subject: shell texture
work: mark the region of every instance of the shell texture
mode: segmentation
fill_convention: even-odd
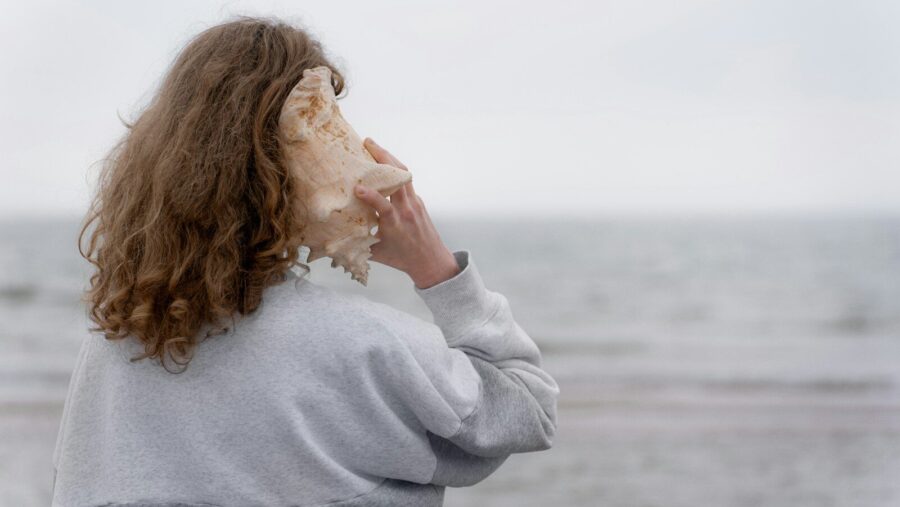
[[[323,257],[331,257],[331,268],[341,267],[363,286],[367,284],[371,246],[379,241],[371,232],[379,220],[374,210],[355,196],[354,186],[361,183],[387,197],[413,179],[410,172],[389,165],[377,163],[365,147],[361,138],[341,115],[331,82],[331,69],[322,66],[304,70],[302,77],[291,91],[281,111],[278,127],[286,162],[298,189],[295,211],[304,226],[301,232],[301,245],[310,248],[307,263]]]

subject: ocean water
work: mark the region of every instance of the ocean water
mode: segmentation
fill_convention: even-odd
[[[472,488],[448,489],[446,505],[512,506],[575,505],[604,506],[841,506],[886,507],[900,505],[900,218],[806,217],[646,219],[439,220],[435,223],[450,249],[469,249],[487,285],[506,296],[519,323],[543,349],[546,369],[560,382],[559,430],[552,450],[512,456],[496,474]],[[90,272],[76,251],[77,220],[7,220],[0,230],[0,505],[49,505],[50,459],[71,367],[87,323],[79,297]],[[359,293],[425,318],[431,318],[404,274],[373,262],[368,287],[362,287],[324,259],[311,263],[313,280],[348,293]]]

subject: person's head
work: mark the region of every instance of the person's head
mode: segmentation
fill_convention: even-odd
[[[332,84],[339,95],[345,84],[337,68],[328,61],[320,44],[299,28],[278,20],[243,16],[203,31],[185,46],[166,73],[154,97],[104,161],[98,189],[79,237],[79,250],[96,268],[86,295],[90,317],[107,339],[137,338],[144,346],[144,354],[132,359],[156,358],[186,366],[199,340],[228,329],[223,323],[238,314],[249,314],[259,306],[264,288],[280,280],[290,267],[298,264],[298,236],[303,226],[290,205],[296,190],[282,157],[277,130],[280,108],[305,69],[325,65],[332,69]],[[85,235],[93,224],[86,247],[81,246]]]

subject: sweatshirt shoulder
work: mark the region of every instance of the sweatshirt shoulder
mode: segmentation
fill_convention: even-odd
[[[432,322],[424,319],[381,302],[375,301],[361,295],[349,295],[347,300],[374,325],[379,326],[406,345],[414,347],[424,341],[437,341],[442,346],[447,346],[439,327]]]
[[[341,351],[346,357],[355,350],[361,352],[372,347],[393,347],[397,329],[417,325],[420,319],[384,304],[375,302],[362,295],[346,294],[305,279],[299,280],[295,278],[287,280],[265,295],[268,299],[261,309],[252,326],[260,329],[267,326],[277,328],[277,332],[295,341],[304,349],[326,347]]]
[[[386,354],[392,356],[388,361],[397,367],[403,363],[401,357],[410,361],[407,365],[423,371],[432,378],[440,377],[442,371],[453,368],[465,354],[449,348],[444,334],[440,327],[431,322],[383,303],[371,300],[361,295],[349,296],[350,301],[359,312],[366,315],[365,320],[374,329],[379,329],[379,343],[370,347],[368,356],[379,358]]]

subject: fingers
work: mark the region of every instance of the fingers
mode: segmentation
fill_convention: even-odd
[[[391,215],[393,210],[391,202],[377,191],[362,185],[356,185],[354,189],[356,196],[362,201],[374,209],[378,213],[380,217],[386,217]]]

